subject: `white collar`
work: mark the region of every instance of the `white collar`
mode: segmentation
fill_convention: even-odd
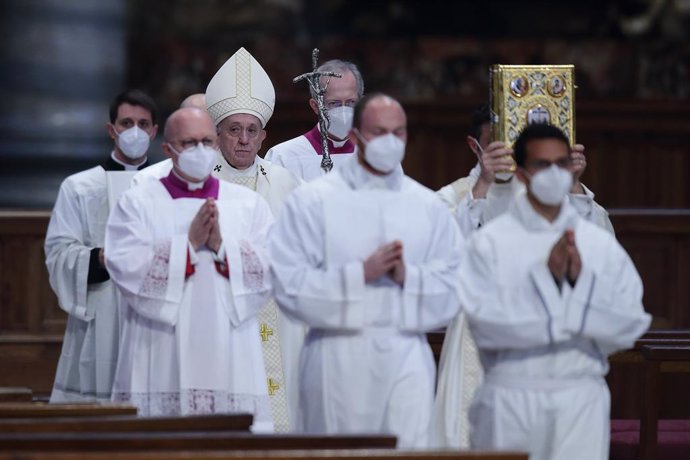
[[[234,167],[223,157],[224,162],[226,167],[227,167],[227,171],[228,175],[233,176],[237,176],[244,177],[253,176],[257,174],[258,164],[258,158],[255,159],[252,165],[247,168],[243,170],[239,170]]]
[[[579,216],[569,201],[567,195],[563,200],[559,214],[553,222],[550,222],[535,210],[529,201],[527,196],[527,192],[525,191],[517,195],[511,207],[510,212],[514,215],[516,219],[522,223],[525,228],[532,231],[555,231],[562,232],[568,229],[573,229],[577,222]]]
[[[370,190],[374,189],[383,190],[400,190],[404,173],[401,165],[398,165],[391,173],[381,176],[373,174],[367,170],[360,164],[358,155],[350,155],[338,168],[343,178],[353,189]]]
[[[128,164],[123,162],[115,156],[115,152],[114,149],[111,153],[111,157],[113,161],[124,167],[125,171],[136,171],[142,165],[147,161],[147,157],[145,154],[142,158],[142,160],[140,163],[133,165]]]
[[[173,167],[172,171],[175,176],[180,180],[186,184],[189,191],[199,190],[199,189],[203,188],[204,185],[206,181],[196,182],[191,182],[183,178],[178,174],[177,173]]]

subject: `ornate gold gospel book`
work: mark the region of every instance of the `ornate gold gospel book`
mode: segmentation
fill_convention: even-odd
[[[496,64],[491,67],[490,76],[491,84],[492,140],[501,140],[511,147],[521,131],[527,124],[537,122],[547,122],[562,129],[569,138],[571,145],[575,145],[575,124],[574,93],[575,85],[573,65],[506,65]]]

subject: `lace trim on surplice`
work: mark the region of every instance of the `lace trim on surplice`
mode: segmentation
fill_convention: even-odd
[[[171,241],[159,243],[154,246],[154,256],[153,261],[145,278],[142,284],[141,291],[141,296],[152,298],[160,298],[165,296],[168,287],[169,267],[171,248]]]
[[[138,416],[166,416],[225,413],[249,413],[254,415],[255,421],[262,421],[271,420],[271,407],[268,395],[258,396],[232,393],[228,391],[216,390],[189,389],[178,391],[145,393],[141,392],[132,393],[124,392],[115,392],[112,396],[112,401],[130,403],[138,407]]]
[[[251,291],[258,291],[262,289],[264,285],[264,268],[261,260],[248,242],[240,239],[239,245],[243,274],[244,286]]]

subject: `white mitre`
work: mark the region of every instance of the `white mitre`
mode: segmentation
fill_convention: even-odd
[[[206,90],[206,103],[208,111],[217,126],[227,116],[237,113],[245,113],[257,116],[264,128],[273,113],[275,102],[275,90],[268,75],[258,62],[247,50],[242,47],[224,63],[211,80]]]

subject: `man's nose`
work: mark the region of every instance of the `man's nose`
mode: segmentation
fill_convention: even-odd
[[[248,143],[250,138],[249,137],[247,130],[242,129],[239,136],[239,140],[242,144],[246,144]]]

